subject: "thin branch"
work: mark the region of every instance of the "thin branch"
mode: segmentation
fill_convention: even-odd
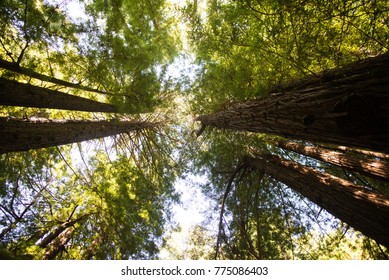
[[[21,74],[43,81],[71,88],[73,88],[87,91],[111,96],[128,96],[126,95],[118,94],[102,91],[85,86],[78,83],[73,83],[59,79],[46,75],[38,73],[33,70],[28,68],[22,67],[16,62],[12,58],[13,62],[5,61],[7,60],[0,59],[0,67],[7,70],[15,72]]]
[[[0,39],[0,43],[4,50],[7,56],[11,59],[13,63],[17,63],[16,62],[13,57],[12,54],[12,52],[8,50],[4,43],[3,42],[1,36]]]
[[[80,176],[73,168],[65,158],[62,153],[62,151],[57,147],[59,146],[55,146],[61,157],[66,164],[70,169],[72,172],[76,177],[77,178],[82,180],[85,184],[91,188],[92,188],[92,185],[91,187],[90,182],[87,181],[84,176]]]
[[[378,242],[374,240],[374,241],[379,249],[380,251],[386,259],[389,259],[389,255],[383,251],[382,247],[381,246]]]
[[[16,218],[12,212],[11,212],[6,208],[0,204],[0,209],[7,218],[7,219],[11,221],[12,220],[8,217],[10,216],[14,218],[15,220],[17,217],[16,215]]]
[[[8,233],[12,230],[14,226],[20,222],[23,218],[24,216],[29,210],[36,202],[41,195],[44,190],[51,184],[49,183],[44,186],[44,187],[40,189],[34,197],[32,201],[28,203],[28,204],[23,211],[15,220],[10,223],[8,227],[1,231],[0,235],[0,239],[1,239]]]
[[[219,227],[216,245],[215,260],[217,260],[219,251],[220,245],[221,232],[223,227],[223,219],[225,207],[225,204],[228,196],[232,188],[232,185],[234,180],[237,175],[246,165],[242,163],[236,168],[236,169],[230,178],[227,185],[226,190],[223,197],[220,213],[219,223]]]
[[[22,49],[16,62],[17,66],[18,65],[20,64],[26,50],[29,46],[30,42],[30,39],[28,35],[27,28],[27,20],[28,4],[28,0],[25,0],[24,5],[25,5],[24,9],[24,13],[23,26],[24,37],[26,40],[25,46]]]
[[[277,13],[270,13],[259,11],[259,10],[255,8],[251,5],[249,0],[246,0],[246,3],[249,8],[253,11],[262,15],[269,16],[275,16],[280,14]]]
[[[72,211],[69,217],[68,216],[67,222],[69,222],[74,214],[76,210],[79,205],[76,205]]]
[[[287,216],[286,204],[284,198],[283,193],[279,188],[278,191],[279,192],[282,204],[282,208],[284,213],[284,220],[288,228],[288,233],[290,241],[291,248],[293,260],[295,258],[294,249],[294,244],[292,236],[292,232],[291,230],[292,226],[291,226]]]

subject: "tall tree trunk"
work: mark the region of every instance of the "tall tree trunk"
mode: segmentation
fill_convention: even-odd
[[[11,62],[5,61],[7,60],[0,59],[0,68],[1,68],[21,74],[34,78],[38,79],[42,81],[48,82],[63,86],[97,93],[109,95],[113,95],[112,93],[108,93],[100,90],[94,89],[74,83],[69,82],[52,77],[42,74],[36,72],[30,69],[22,67],[17,63]]]
[[[370,191],[360,186],[353,184],[346,180],[324,173],[322,173],[312,168],[306,167],[292,161],[283,159],[277,156],[267,154],[258,156],[258,158],[246,157],[244,161],[250,167],[261,170],[275,179],[282,182],[294,190],[357,230],[381,244],[389,248],[389,197],[381,194]]]
[[[389,161],[383,159],[379,160],[357,157],[338,151],[331,150],[319,147],[308,146],[297,143],[290,141],[278,140],[273,143],[279,147],[285,149],[323,161],[329,163],[339,166],[351,171],[355,171],[359,173],[385,181],[389,181]]]
[[[85,219],[90,215],[88,214],[86,214],[76,219],[64,222],[57,226],[56,229],[48,234],[40,241],[38,245],[43,248],[46,248],[53,240],[57,238],[67,229],[74,226],[77,223]]]
[[[59,254],[64,251],[66,251],[65,247],[70,240],[72,236],[75,231],[74,227],[70,228],[68,228],[61,233],[48,247],[47,251],[43,257],[44,260],[52,260]]]
[[[322,73],[316,78],[301,80],[291,86],[281,87],[281,92],[271,94],[266,98],[259,99],[233,104],[225,110],[211,114],[200,116],[196,119],[202,123],[203,127],[209,126],[221,129],[226,129],[274,134],[293,139],[299,139],[311,142],[321,142],[356,147],[361,147],[389,153],[389,53],[349,65],[349,66]]]
[[[72,95],[61,92],[26,84],[20,83],[2,78],[0,78],[0,105],[20,106],[27,107],[47,108],[71,110],[94,112],[110,112],[114,113],[119,111],[112,105],[98,102],[93,100]]]
[[[153,128],[157,127],[161,123],[155,123],[143,121],[130,121],[108,120],[95,121],[93,120],[86,121],[80,120],[50,120],[39,118],[23,119],[8,117],[0,117],[0,153],[5,153],[15,151],[24,151],[34,149],[67,144],[105,137],[127,132]]]
[[[95,237],[91,243],[85,250],[82,255],[83,256],[82,259],[87,260],[92,260],[96,253],[96,250],[101,242],[101,233]]]
[[[376,158],[389,160],[389,154],[387,153],[376,152],[367,150],[351,148],[352,147],[342,146],[334,146],[332,145],[331,147],[321,146],[319,147],[328,148],[332,150],[338,150],[345,153],[355,154],[363,156],[367,156]]]

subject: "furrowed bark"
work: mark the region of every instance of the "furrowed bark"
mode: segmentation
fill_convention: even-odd
[[[56,229],[48,234],[39,242],[39,246],[43,248],[46,248],[53,240],[57,238],[67,229],[74,226],[77,223],[83,220],[89,216],[90,215],[84,215],[74,220],[63,222],[62,224],[58,225]]]
[[[51,120],[39,118],[24,119],[8,117],[0,117],[0,153],[4,153],[16,151],[26,151],[32,149],[42,148],[80,142],[119,134],[128,132],[154,128],[162,124],[157,122],[135,121],[103,120],[99,121],[67,120]]]
[[[93,100],[72,95],[57,91],[9,80],[0,77],[0,105],[29,107],[44,108],[94,112],[104,112],[115,113],[119,111],[113,105],[99,102]]]
[[[277,156],[267,154],[265,155],[260,155],[256,158],[250,157],[246,157],[244,161],[250,167],[261,170],[275,179],[285,184],[352,227],[381,244],[389,248],[389,197],[381,194],[370,191],[360,186],[353,184],[346,180],[324,173],[322,173],[312,168],[306,167],[292,161],[281,158]]]
[[[298,139],[311,142],[326,143],[356,147],[361,147],[389,154],[389,54],[379,56],[356,63],[343,68],[329,71],[316,78],[301,80],[291,86],[281,88],[280,92],[272,94],[265,98],[233,104],[225,110],[211,114],[199,116],[197,120],[205,126],[223,129],[273,134],[292,139]]]
[[[369,158],[355,157],[355,156],[338,151],[331,150],[319,147],[309,146],[303,145],[295,142],[289,141],[277,140],[274,144],[278,147],[285,149],[304,155],[341,167],[347,170],[354,171],[380,180],[389,181],[389,161],[382,159],[378,160]]]
[[[53,260],[59,254],[64,251],[66,251],[66,246],[70,240],[72,236],[75,231],[74,227],[70,228],[68,228],[61,233],[48,247],[49,247],[43,257],[44,260]]]

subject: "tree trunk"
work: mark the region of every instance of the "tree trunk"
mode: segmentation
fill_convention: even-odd
[[[101,242],[101,236],[99,235],[97,235],[93,240],[89,246],[87,247],[83,253],[83,259],[86,260],[92,260],[96,253],[96,249],[99,245]]]
[[[89,214],[85,214],[78,218],[73,220],[67,221],[62,223],[53,231],[48,234],[40,241],[38,245],[43,248],[46,248],[53,240],[57,238],[67,229],[74,226],[77,223],[83,220],[89,216]]]
[[[300,144],[295,142],[289,141],[277,140],[274,144],[279,147],[285,149],[323,161],[329,163],[342,167],[345,169],[356,172],[385,181],[389,181],[389,162],[386,160],[378,160],[352,156],[352,155],[319,147],[308,146]]]
[[[27,84],[24,84],[2,78],[0,78],[0,105],[46,108],[96,112],[110,112],[114,113],[119,111],[114,106],[110,104],[101,103],[96,101],[60,92]]]
[[[260,155],[258,158],[246,157],[244,161],[250,167],[261,170],[275,179],[284,183],[294,190],[357,230],[381,244],[389,248],[389,197],[381,194],[370,191],[360,186],[353,184],[346,180],[324,173],[322,173],[312,168],[306,167],[292,161],[288,160],[272,155]]]
[[[13,62],[9,62],[5,60],[1,59],[0,60],[0,68],[1,68],[21,74],[44,81],[48,82],[67,87],[84,90],[87,91],[92,92],[109,95],[113,95],[112,93],[108,93],[100,90],[94,89],[74,83],[69,82],[52,77],[38,73],[30,69],[22,67],[18,64]]]
[[[141,121],[130,121],[108,120],[95,121],[69,120],[50,120],[39,118],[23,119],[8,117],[0,117],[0,153],[5,153],[15,151],[27,151],[27,150],[67,144],[105,137],[127,132],[153,128],[157,127],[161,123],[156,123]]]
[[[329,148],[333,150],[338,150],[342,152],[347,153],[359,155],[372,157],[376,158],[389,160],[389,154],[385,153],[376,152],[367,150],[358,149],[352,148],[345,146],[333,146],[329,147],[323,146],[323,148]]]
[[[316,78],[301,80],[291,86],[281,88],[282,92],[270,94],[267,98],[259,99],[233,104],[225,110],[211,114],[199,116],[196,120],[201,121],[202,125],[223,129],[274,134],[293,139],[299,139],[311,142],[318,142],[357,147],[361,147],[389,153],[389,53],[349,65],[349,66],[322,73]]]
[[[68,228],[60,234],[50,245],[47,250],[43,258],[45,260],[52,260],[60,253],[66,250],[65,246],[69,241],[75,231],[75,228]]]

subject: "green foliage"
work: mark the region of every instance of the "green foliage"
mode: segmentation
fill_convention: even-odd
[[[127,158],[121,157],[107,165],[108,160],[104,154],[98,154],[92,161],[94,171],[91,175],[93,179],[93,187],[86,196],[83,206],[87,206],[90,215],[73,240],[69,253],[73,257],[83,253],[97,259],[144,259],[155,258],[157,251],[157,242],[161,236],[164,223],[163,214],[163,204],[160,204],[157,194],[159,186],[145,178],[135,166]],[[82,252],[82,247],[86,248],[86,252]]]
[[[5,36],[1,39],[0,52],[1,58],[43,74],[104,91],[109,95],[99,95],[77,91],[75,94],[112,103],[118,107],[122,113],[141,113],[154,111],[161,102],[164,96],[161,90],[165,77],[157,73],[157,68],[162,64],[168,63],[176,55],[179,42],[173,25],[175,20],[166,16],[166,8],[163,1],[152,1],[148,0],[140,1],[94,1],[79,7],[87,13],[84,18],[76,21],[71,19],[66,8],[66,3],[50,4],[39,0],[30,1],[8,0],[0,9],[0,15],[1,21],[0,30]],[[7,72],[2,74],[23,80],[27,78]]]
[[[118,143],[117,150],[120,154],[110,155],[101,150],[89,155],[90,161],[84,166],[71,164],[71,158],[76,151],[71,151],[53,149],[3,155],[1,170],[3,186],[0,204],[2,212],[1,221],[2,228],[1,235],[2,254],[8,258],[32,257],[37,259],[44,258],[49,250],[57,250],[56,258],[65,259],[157,259],[165,224],[170,220],[170,204],[178,200],[171,185],[176,175],[173,169],[167,170],[166,166],[172,163],[162,148],[167,144],[162,135],[157,136],[150,133],[143,136],[130,135],[119,140],[136,146],[141,145],[142,149],[122,146]],[[72,235],[63,247],[56,248],[55,243],[68,229],[72,229]],[[74,223],[58,233],[59,228],[69,222]],[[53,241],[44,244],[49,235],[54,235]],[[8,227],[11,229],[3,234],[3,230]],[[47,154],[53,151],[53,156]],[[11,171],[12,167],[18,170]],[[22,217],[21,212],[25,212]]]
[[[136,113],[147,112],[154,109],[159,102],[161,86],[164,77],[159,77],[156,72],[156,66],[169,62],[175,56],[178,42],[172,25],[174,21],[166,15],[164,1],[152,1],[148,0],[138,1],[106,1],[100,0],[86,5],[86,10],[95,20],[94,25],[98,25],[96,20],[100,20],[102,26],[99,28],[95,27],[96,31],[88,36],[89,43],[85,47],[84,52],[89,61],[88,73],[92,73],[92,78],[100,83],[107,91],[119,94],[112,97],[111,102],[120,107],[123,112]],[[100,32],[101,28],[105,31]]]
[[[202,72],[194,85],[194,94],[192,102],[192,110],[200,114],[223,108],[223,104],[264,96],[271,87],[284,82],[345,64],[355,60],[387,51],[389,46],[389,39],[387,29],[387,12],[386,1],[340,1],[336,0],[318,1],[257,1],[253,0],[223,1],[207,1],[206,11],[200,10],[196,13],[193,6],[188,5],[185,11],[190,25],[189,36],[199,62],[202,66]]]
[[[77,26],[72,23],[67,19],[65,14],[59,10],[59,7],[50,5],[40,1],[32,1],[4,0],[0,9],[0,14],[2,21],[0,28],[4,36],[1,41],[2,51],[10,59],[14,62],[20,63],[23,56],[24,52],[30,45],[34,45],[39,48],[48,44],[58,48],[61,44],[74,44],[77,40]]]
[[[191,111],[195,114],[206,114],[228,108],[230,103],[266,96],[270,89],[281,83],[317,73],[327,69],[341,66],[353,61],[386,52],[389,46],[389,35],[387,27],[387,1],[339,1],[335,0],[321,1],[257,1],[253,0],[225,1],[207,1],[205,9],[189,2],[183,11],[189,24],[188,36],[200,68],[198,77],[193,83],[189,94]],[[260,174],[250,171],[242,171],[236,176],[227,199],[221,238],[220,258],[252,259],[263,258],[267,259],[376,258],[373,250],[366,250],[359,236],[341,238],[343,246],[333,246],[331,232],[340,237],[344,229],[340,223],[313,205],[265,176],[262,180]],[[387,193],[387,184],[377,182],[352,174],[348,174],[339,168],[330,167],[315,160],[285,152],[272,146],[272,139],[261,135],[226,132],[209,132],[200,137],[201,144],[194,166],[198,172],[207,174],[211,183],[203,186],[204,192],[214,199],[221,199],[225,193],[229,177],[235,172],[241,158],[247,154],[269,151],[355,182]],[[319,228],[330,221],[334,221],[330,227]],[[318,242],[320,246],[313,246],[310,242]],[[320,236],[315,233],[318,227]],[[349,254],[353,250],[358,253]]]
[[[48,201],[50,198],[50,190],[53,186],[53,181],[55,177],[63,172],[63,167],[58,151],[54,148],[38,151],[34,151],[23,153],[11,153],[1,155],[0,164],[1,183],[0,206],[1,211],[0,222],[1,226],[0,237],[0,246],[2,251],[11,258],[23,259],[33,257],[28,251],[29,246],[34,246],[34,243],[41,234],[45,227],[50,225],[43,222],[37,213],[46,209]]]
[[[162,253],[168,255],[163,257],[166,259],[183,260],[209,260],[213,259],[215,254],[214,249],[215,237],[204,227],[200,225],[195,225],[189,229],[189,234],[185,233],[182,228],[178,228],[169,233],[169,235],[162,249]]]

